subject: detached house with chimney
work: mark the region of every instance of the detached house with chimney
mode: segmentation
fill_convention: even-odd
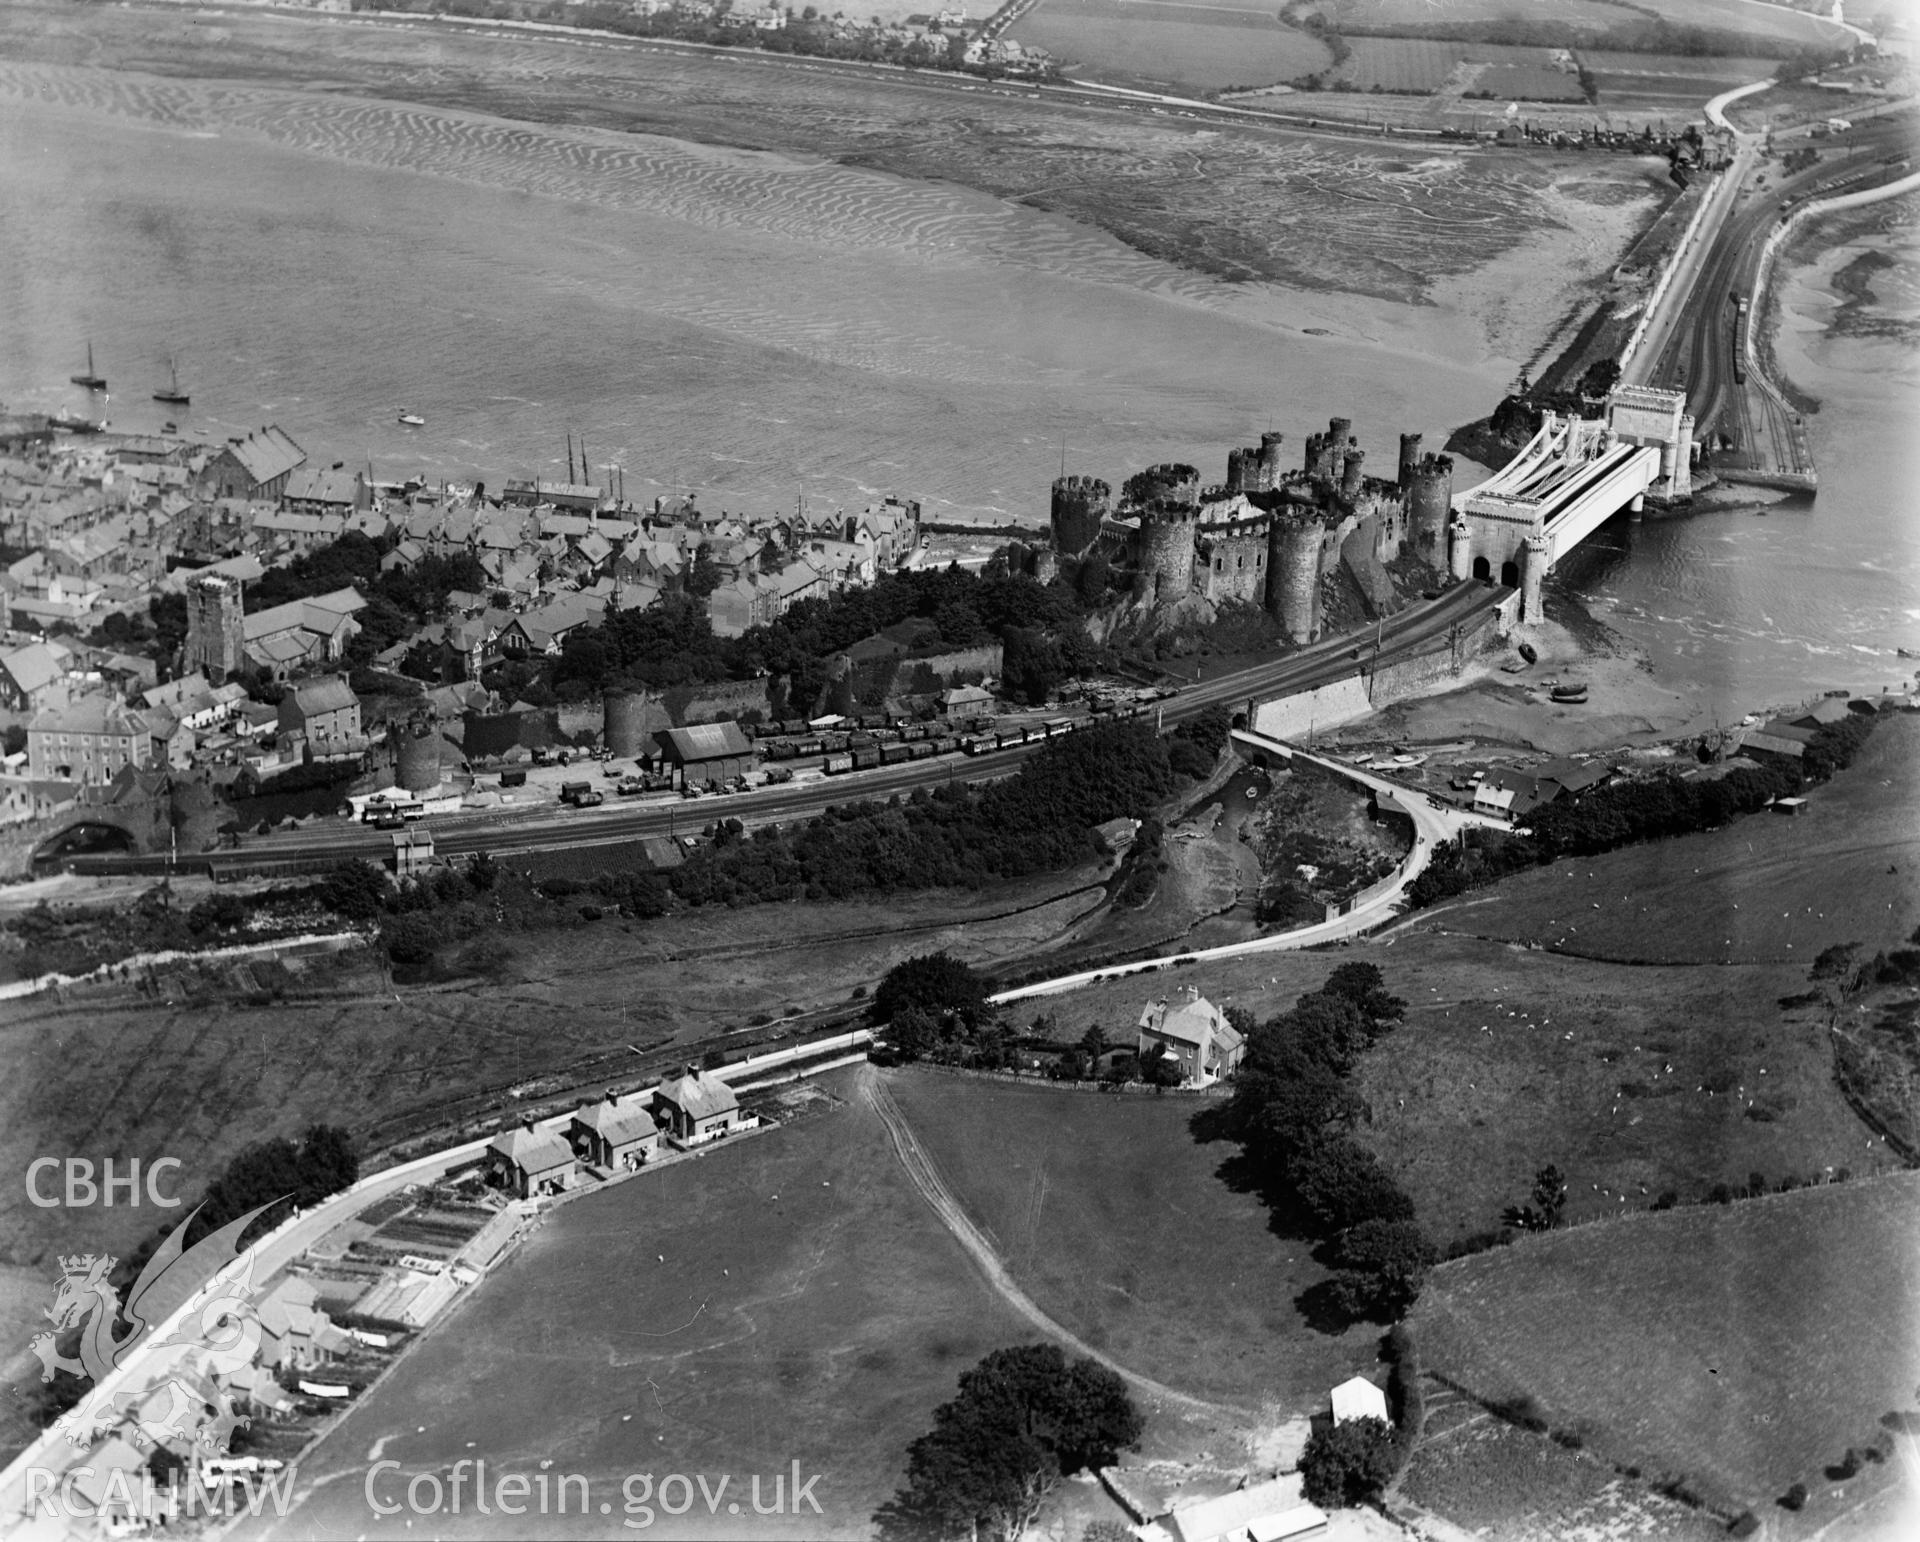
[[[759,1121],[750,1116],[742,1116],[735,1093],[723,1080],[690,1064],[681,1075],[663,1080],[653,1095],[653,1112],[670,1137],[680,1146],[690,1146],[723,1137],[735,1130],[753,1127]]]
[[[576,1157],[566,1141],[558,1134],[527,1121],[495,1136],[488,1146],[484,1161],[487,1181],[522,1199],[560,1194],[573,1187],[577,1172]]]
[[[344,677],[331,675],[311,678],[293,686],[278,704],[278,729],[286,737],[303,739],[318,750],[329,745],[358,739],[361,734],[361,709],[359,700]]]
[[[572,1117],[569,1134],[573,1148],[580,1161],[611,1173],[636,1170],[658,1153],[661,1132],[652,1109],[636,1095],[623,1099],[610,1090],[602,1100],[582,1107]]]
[[[1172,1004],[1165,1000],[1149,1003],[1142,1012],[1137,1031],[1137,1053],[1144,1058],[1161,1045],[1180,1069],[1185,1083],[1198,1087],[1210,1085],[1238,1069],[1245,1052],[1244,1040],[1220,1010],[1190,987],[1183,998]]]

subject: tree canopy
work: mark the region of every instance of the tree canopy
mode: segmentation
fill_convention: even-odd
[[[893,1022],[912,1010],[936,1021],[950,1015],[971,1029],[985,1013],[988,982],[983,976],[962,961],[943,951],[932,954],[911,957],[889,970],[873,993],[872,1014],[878,1022]]]
[[[1396,1453],[1393,1432],[1385,1422],[1376,1418],[1355,1418],[1314,1431],[1299,1461],[1304,1497],[1311,1503],[1330,1508],[1354,1507],[1377,1500],[1394,1474]]]
[[[1063,1475],[1111,1463],[1120,1451],[1138,1445],[1145,1423],[1119,1375],[1086,1357],[1069,1360],[1056,1344],[1035,1344],[994,1351],[960,1377],[957,1397],[935,1409],[933,1429],[909,1445],[906,1482],[874,1517],[884,1542],[936,1542],[944,1538],[986,1536],[1013,1542],[1034,1520],[1044,1500]]]

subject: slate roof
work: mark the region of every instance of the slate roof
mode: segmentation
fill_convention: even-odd
[[[359,490],[358,474],[342,469],[297,467],[289,476],[283,495],[287,501],[308,501],[339,505],[351,505],[357,501]]]
[[[584,1106],[573,1115],[574,1123],[595,1131],[611,1144],[617,1146],[651,1138],[658,1133],[658,1124],[651,1110],[636,1098],[620,1103],[603,1099]]]
[[[367,602],[351,585],[336,591],[290,602],[246,615],[243,621],[244,639],[249,646],[280,633],[303,629],[331,636],[342,617],[364,608]]]
[[[0,656],[0,668],[4,668],[22,692],[27,693],[42,689],[60,679],[64,673],[63,661],[46,643],[34,643],[15,649]]]
[[[690,1068],[684,1075],[663,1080],[658,1089],[657,1096],[677,1107],[689,1118],[699,1120],[737,1111],[738,1100],[731,1088],[716,1077],[702,1074],[697,1068]]]
[[[278,425],[269,425],[229,440],[227,448],[256,485],[269,482],[301,465],[306,459],[306,453]]]
[[[185,708],[190,711],[198,708],[188,705],[200,698],[210,696],[212,687],[204,674],[197,672],[147,688],[139,698],[140,703],[150,707]]]
[[[528,1129],[522,1125],[494,1136],[488,1149],[499,1152],[518,1167],[530,1174],[537,1174],[572,1163],[574,1159],[572,1151],[557,1133],[543,1128]]]
[[[116,700],[98,695],[83,697],[65,707],[41,712],[30,721],[29,728],[34,731],[105,734],[132,736],[148,733],[148,725],[141,716]]]
[[[326,676],[303,682],[295,687],[291,693],[293,702],[303,714],[309,715],[339,710],[356,706],[359,700],[344,677],[338,676]]]
[[[1850,711],[1846,698],[1822,697],[1806,712],[1791,720],[1797,726],[1812,728],[1828,725],[1848,717]]]
[[[680,764],[716,759],[751,755],[751,747],[736,723],[729,722],[656,731],[655,740]]]
[[[1171,1009],[1164,1003],[1151,1003],[1143,1014],[1140,1027],[1163,1037],[1190,1044],[1203,1051],[1211,1044],[1223,1059],[1241,1046],[1242,1037],[1212,1003],[1201,997],[1195,997]]]

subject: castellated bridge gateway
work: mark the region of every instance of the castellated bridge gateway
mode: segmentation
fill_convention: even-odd
[[[1449,572],[1457,579],[1495,580],[1522,593],[1520,620],[1540,619],[1542,582],[1564,556],[1624,507],[1639,513],[1649,492],[1664,501],[1689,496],[1694,426],[1681,393],[1640,386],[1620,386],[1609,397],[1606,417],[1598,420],[1548,413],[1539,431],[1514,460],[1488,480],[1455,496],[1449,539]]]
[[[1521,593],[1520,621],[1541,617],[1541,583],[1557,561],[1621,508],[1640,509],[1646,496],[1684,499],[1690,490],[1693,422],[1679,393],[1626,385],[1610,394],[1604,419],[1548,414],[1541,429],[1510,465],[1474,489],[1455,495],[1451,456],[1421,452],[1421,434],[1402,434],[1392,476],[1372,475],[1349,418],[1331,418],[1326,432],[1308,435],[1300,463],[1288,466],[1280,432],[1267,432],[1259,444],[1229,451],[1224,484],[1204,486],[1198,468],[1180,462],[1151,466],[1127,478],[1119,492],[1095,476],[1063,475],[1053,483],[1049,544],[1010,543],[994,560],[1042,581],[1094,571],[1103,592],[1110,576],[1130,585],[1135,602],[1162,608],[1191,599],[1261,605],[1292,641],[1305,645],[1321,635],[1327,598],[1345,588],[1355,594],[1369,618],[1386,616],[1406,604],[1386,565],[1413,563],[1433,574],[1496,582]]]

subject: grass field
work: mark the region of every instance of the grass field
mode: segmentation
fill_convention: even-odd
[[[1559,948],[1589,956],[1664,962],[1734,963],[1785,962],[1804,970],[1823,947],[1854,939],[1879,949],[1906,937],[1920,918],[1920,830],[1910,813],[1920,802],[1920,717],[1899,714],[1883,721],[1853,767],[1813,793],[1807,810],[1798,819],[1758,813],[1720,830],[1627,848],[1590,859],[1572,859],[1534,870],[1432,912],[1431,925],[1453,931]]]
[[[1585,102],[1584,94],[1575,75],[1555,69],[1543,62],[1492,63],[1477,72],[1471,89],[1490,91],[1496,100],[1564,102]]]
[[[1485,1398],[1531,1395],[1551,1426],[1577,1430],[1600,1455],[1647,1471],[1684,1475],[1709,1500],[1776,1513],[1770,1501],[1797,1480],[1814,1492],[1805,1519],[1810,1525],[1833,1520],[1843,1503],[1821,1473],[1850,1447],[1873,1441],[1884,1413],[1912,1408],[1920,1376],[1920,1321],[1907,1309],[1920,1285],[1912,1239],[1920,1229],[1920,1175],[1904,1173],[1717,1207],[1695,1208],[1550,1234],[1439,1268],[1413,1316],[1425,1366]],[[1844,1500],[1853,1503],[1888,1470],[1869,1467]]]
[[[1390,983],[1411,1002],[1408,1023],[1365,1057],[1358,1082],[1372,1115],[1359,1134],[1413,1197],[1422,1222],[1439,1242],[1497,1227],[1503,1207],[1523,1200],[1535,1170],[1553,1162],[1569,1182],[1568,1215],[1582,1221],[1644,1209],[1668,1189],[1684,1200],[1700,1199],[1719,1183],[1744,1186],[1757,1171],[1771,1187],[1790,1175],[1805,1182],[1832,1166],[1863,1174],[1900,1164],[1853,1114],[1833,1084],[1832,1051],[1819,1024],[1779,1009],[1776,997],[1805,987],[1802,975],[1783,967],[1628,969],[1523,952],[1500,959],[1496,944],[1458,944],[1454,972],[1390,970]]]
[[[1537,23],[1559,23],[1586,30],[1599,31],[1645,19],[1642,15],[1603,0],[1532,0],[1517,6],[1513,0],[1334,0],[1340,25],[1350,30],[1408,28],[1521,19]],[[1841,44],[1851,35],[1821,18],[1752,0],[1662,0],[1658,13],[1668,23],[1806,43]]]
[[[430,1125],[436,1106],[490,1088],[494,1118],[516,1106],[506,1089],[529,1087],[563,1066],[582,1066],[582,1075],[618,1077],[636,1062],[626,1049],[720,1035],[816,1008],[842,1007],[905,955],[951,948],[976,961],[1022,951],[1066,925],[1085,901],[1067,901],[995,920],[995,913],[1073,885],[1072,878],[983,898],[925,895],[886,902],[704,910],[650,924],[605,920],[566,931],[488,936],[499,966],[491,979],[395,989],[367,954],[345,955],[326,977],[280,1002],[257,1002],[230,989],[171,1006],[34,998],[0,1014],[0,1052],[11,1073],[0,1088],[0,1161],[17,1173],[40,1154],[184,1158],[176,1187],[194,1195],[246,1144],[327,1119],[384,1142]],[[34,1208],[17,1182],[0,1193],[0,1260],[38,1265],[56,1250],[128,1248],[162,1219],[151,1207],[68,1211]]]
[[[1765,59],[1692,57],[1603,52],[1583,54],[1582,61],[1595,74],[1602,107],[1665,107],[1676,112],[1693,109],[1734,86],[1771,76],[1777,62]]]
[[[1192,984],[1218,1005],[1242,1005],[1264,1020],[1320,984],[1339,961],[1372,960],[1409,1005],[1407,1021],[1362,1060],[1358,1085],[1371,1113],[1358,1132],[1413,1197],[1423,1225],[1441,1244],[1497,1226],[1501,1209],[1520,1200],[1539,1166],[1556,1162],[1572,1183],[1569,1214],[1587,1220],[1642,1208],[1669,1187],[1688,1200],[1761,1172],[1770,1184],[1844,1165],[1859,1175],[1897,1164],[1839,1097],[1825,1033],[1803,1015],[1782,1013],[1776,998],[1807,989],[1802,968],[1763,961],[1736,967],[1632,967],[1415,929],[1383,943],[1199,964],[1021,1003],[1014,1017],[1021,1026],[1050,1015],[1057,1035],[1071,1043],[1096,1023],[1117,1041],[1129,1041],[1143,1005]]]
[[[1103,1096],[917,1071],[892,1074],[890,1085],[915,1132],[970,1216],[994,1242],[1015,1279],[1042,1309],[1093,1345],[1127,1365],[1183,1391],[1254,1408],[1271,1401],[1292,1412],[1316,1406],[1327,1388],[1373,1366],[1378,1330],[1359,1327],[1336,1339],[1307,1330],[1293,1304],[1294,1295],[1326,1277],[1301,1239],[1276,1237],[1257,1198],[1231,1190],[1216,1174],[1230,1147],[1195,1144],[1187,1123],[1200,1104],[1193,1099]]]
[[[1546,1436],[1497,1420],[1458,1394],[1428,1382],[1426,1435],[1416,1448],[1399,1483],[1395,1497],[1478,1535],[1497,1536],[1503,1542],[1598,1542],[1627,1537],[1658,1537],[1664,1542],[1706,1542],[1727,1535],[1724,1523],[1659,1495],[1617,1473],[1612,1466],[1589,1453],[1564,1448]]]
[[[1530,21],[1563,23],[1598,30],[1621,21],[1621,10],[1605,0],[1530,0],[1519,8],[1510,0],[1335,0],[1340,25],[1354,28],[1411,27],[1509,20],[1519,13]]]
[[[1660,13],[1673,24],[1739,32],[1758,37],[1777,38],[1797,43],[1847,47],[1852,35],[1823,17],[1779,5],[1758,3],[1753,0],[1663,0]],[[1859,7],[1861,15],[1874,15],[1873,6]]]
[[[442,1471],[457,1458],[485,1456],[491,1471],[531,1471],[542,1461],[589,1476],[617,1512],[595,1534],[620,1535],[619,1475],[636,1472],[732,1473],[743,1490],[749,1473],[818,1472],[822,1517],[707,1519],[703,1501],[669,1527],[671,1536],[858,1536],[900,1478],[907,1442],[928,1427],[933,1406],[953,1395],[956,1375],[995,1347],[1034,1341],[1035,1331],[994,1296],[901,1172],[878,1119],[851,1094],[852,1072],[826,1079],[844,1105],[559,1209],[521,1254],[480,1288],[445,1330],[430,1337],[301,1467],[302,1485],[317,1484],[282,1535],[360,1535],[369,1524],[360,1482],[372,1446],[411,1471]],[[564,1518],[548,1516],[542,1536],[578,1535]],[[468,1535],[442,1516],[440,1534]]]
[[[1167,3],[1162,0],[1044,0],[1009,29],[1013,40],[1047,49],[1065,65],[1105,82],[1155,84],[1193,92],[1282,82],[1323,69],[1332,58],[1325,46],[1305,34],[1281,25],[1272,9]]]

